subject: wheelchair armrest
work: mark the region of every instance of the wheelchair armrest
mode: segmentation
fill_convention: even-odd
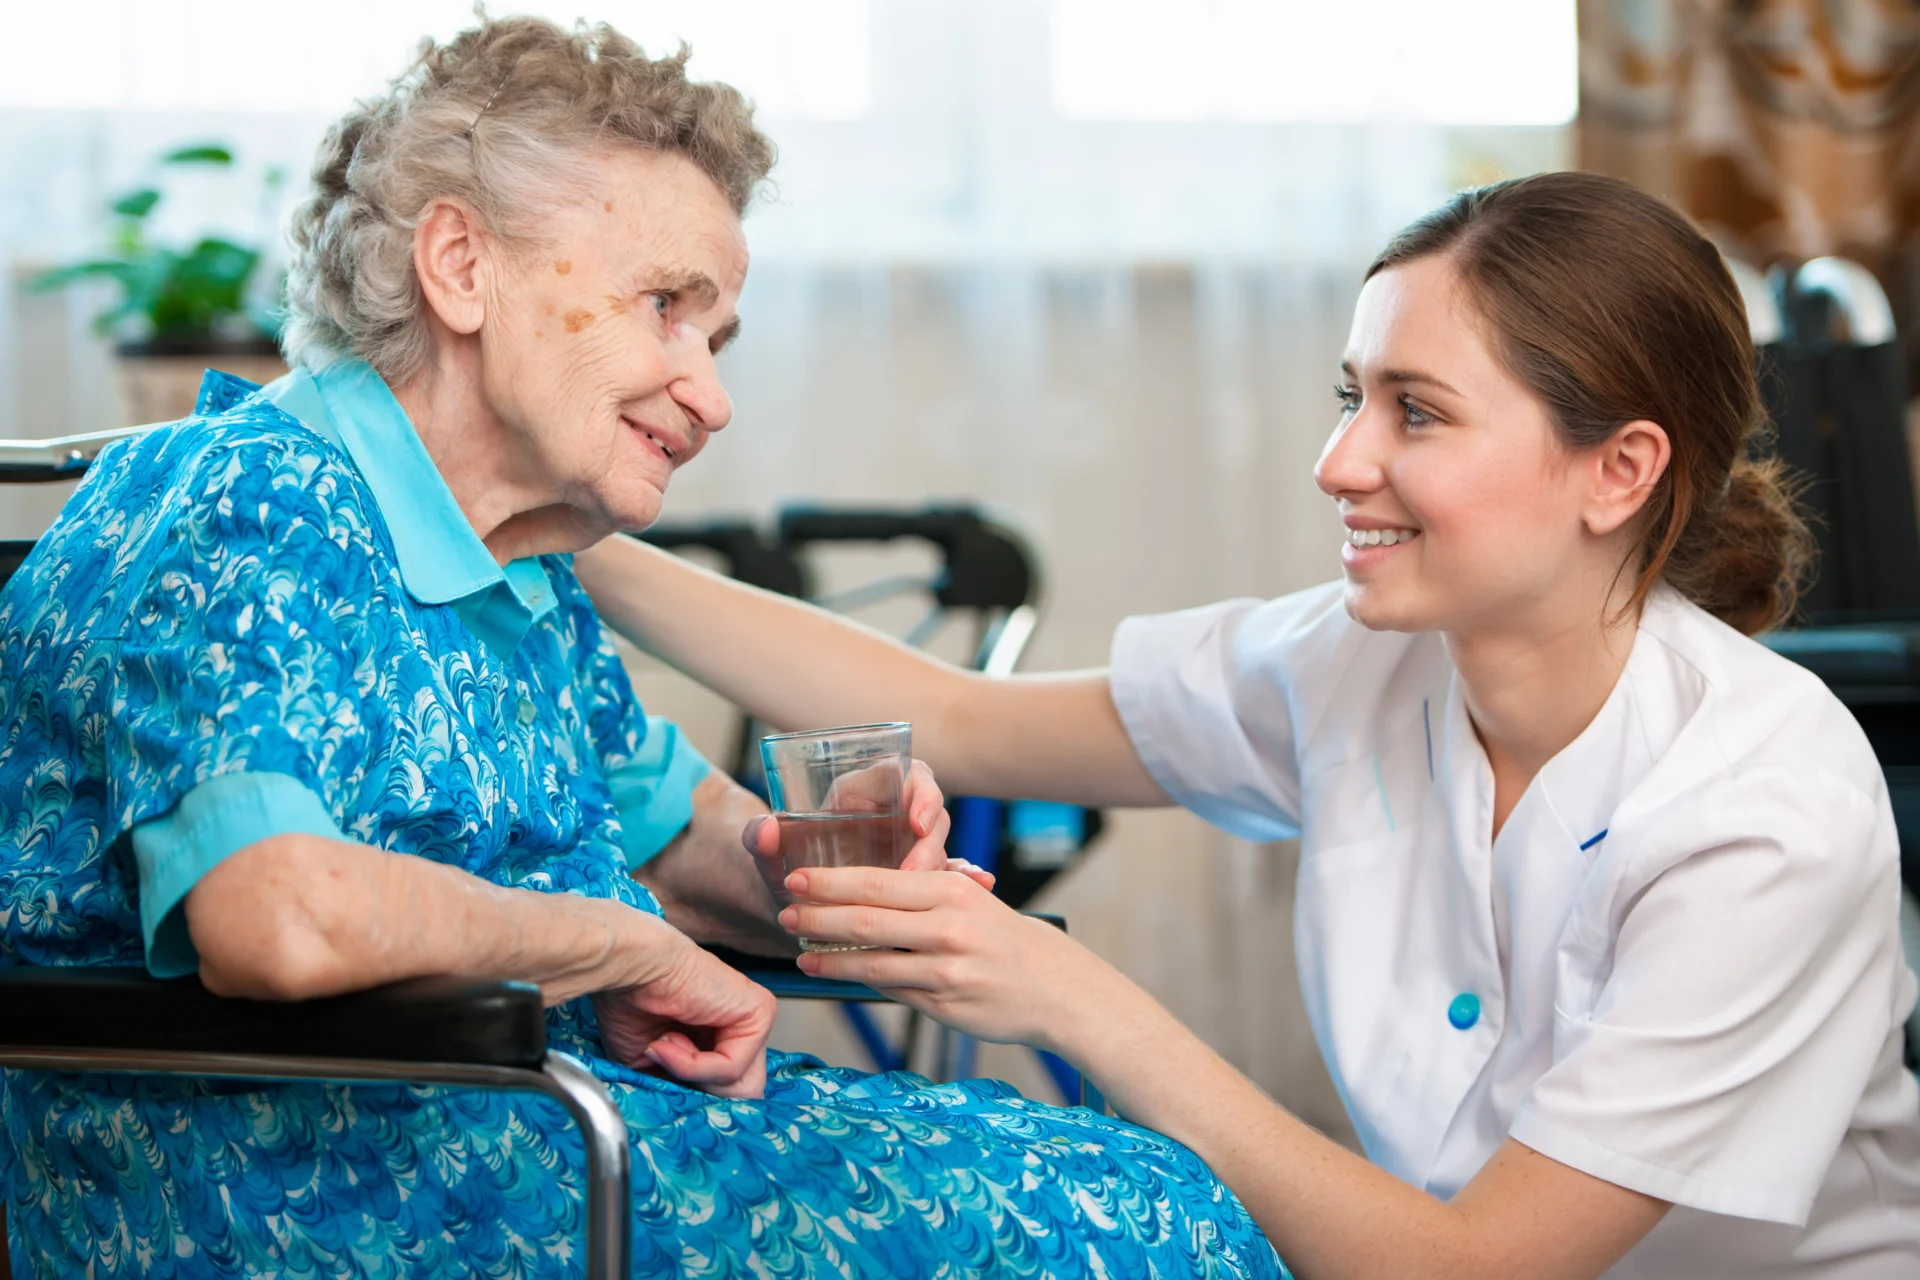
[[[546,1029],[539,989],[531,984],[436,977],[414,979],[347,995],[294,1003],[219,997],[207,992],[196,976],[158,981],[139,968],[66,967],[62,968],[0,967],[0,1049],[168,1051],[480,1065],[538,1070],[546,1052]]]
[[[707,944],[707,951],[770,990],[776,997],[838,1001],[886,1001],[891,999],[862,984],[816,977],[801,972],[791,958],[763,956],[740,952],[723,946]],[[1065,919],[1057,914],[1024,911],[1027,916],[1044,921],[1065,932],[1067,928]]]
[[[886,1001],[890,998],[862,984],[809,976],[799,970],[792,958],[754,955],[715,944],[702,944],[708,952],[782,998],[840,1001]]]

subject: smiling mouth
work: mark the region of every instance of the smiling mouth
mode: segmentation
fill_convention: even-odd
[[[1347,543],[1357,548],[1365,548],[1377,546],[1391,546],[1410,541],[1419,535],[1420,530],[1409,528],[1389,528],[1385,529],[1348,529],[1347,534]]]
[[[676,449],[671,446],[652,432],[629,419],[622,420],[630,429],[643,436],[657,448],[661,451],[665,458],[670,461],[676,456]]]

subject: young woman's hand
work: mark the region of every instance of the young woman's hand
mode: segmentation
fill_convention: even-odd
[[[1052,1048],[1074,1005],[1083,1005],[1112,970],[1054,926],[1012,910],[969,874],[917,873],[870,868],[812,868],[794,872],[786,881],[794,900],[779,916],[784,927],[811,940],[859,943],[898,950],[804,953],[797,962],[806,973],[867,984],[949,1026],[982,1039]]]
[[[926,763],[915,759],[904,783],[903,800],[914,842],[902,864],[902,870],[946,870],[964,873],[991,890],[995,877],[963,860],[947,858],[945,846],[951,822],[945,807],[945,798]],[[762,815],[745,824],[741,840],[754,859],[776,905],[789,901],[777,821],[770,815]]]
[[[683,937],[649,965],[643,981],[593,995],[603,1045],[614,1059],[642,1071],[656,1069],[717,1096],[743,1098],[763,1097],[766,1078],[765,1051],[778,1003],[770,992]]]

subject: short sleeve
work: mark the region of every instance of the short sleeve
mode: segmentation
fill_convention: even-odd
[[[183,901],[196,882],[224,858],[258,840],[283,832],[340,836],[344,809],[370,756],[368,710],[387,698],[393,663],[383,660],[378,637],[402,625],[390,615],[354,478],[302,437],[268,437],[210,449],[188,465],[177,486],[181,501],[121,631],[107,750],[114,810],[133,837],[141,922],[149,970],[165,977],[193,971],[198,960],[185,926]]]
[[[623,849],[630,871],[644,865],[685,829],[693,818],[693,792],[712,770],[708,762],[676,724],[644,713],[618,651],[570,569],[555,563],[554,573],[564,605],[573,611],[573,625],[582,645],[576,686],[583,701],[587,726],[620,823]]]
[[[1330,639],[1347,626],[1336,584],[1271,601],[1236,600],[1174,613],[1129,618],[1119,626],[1113,641],[1109,676],[1114,700],[1125,729],[1147,770],[1174,801],[1232,834],[1260,842],[1297,837],[1301,818],[1300,732],[1291,687],[1325,661]]]
[[[623,843],[629,869],[637,869],[656,855],[688,826],[693,816],[693,792],[712,768],[677,725],[654,716],[645,717],[646,734],[636,754],[606,772],[622,827]]]
[[[1515,1139],[1559,1162],[1644,1194],[1708,1212],[1803,1226],[1895,1023],[1905,967],[1899,949],[1896,845],[1886,801],[1841,778],[1768,766],[1673,808],[1666,825],[1695,823],[1741,834],[1672,861],[1631,900],[1618,924],[1610,967],[1587,1011],[1563,948],[1553,1063],[1524,1100],[1510,1132]]]
[[[132,837],[140,888],[140,919],[148,970],[156,978],[178,977],[198,971],[198,953],[187,931],[182,903],[198,880],[233,853],[275,835],[299,833],[344,839],[324,804],[306,786],[288,775],[264,772],[237,772],[216,775],[190,789],[171,812],[134,827]]]

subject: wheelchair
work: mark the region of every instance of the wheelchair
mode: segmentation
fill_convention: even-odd
[[[1012,525],[970,506],[935,505],[916,509],[826,508],[794,504],[779,511],[767,530],[742,519],[657,524],[638,536],[662,549],[709,553],[730,576],[766,590],[806,599],[833,612],[850,614],[897,602],[919,610],[902,639],[912,647],[926,647],[952,624],[971,625],[966,661],[974,670],[996,677],[1016,670],[1036,627],[1041,586],[1036,557]],[[949,851],[996,875],[995,895],[1021,910],[1051,879],[1081,858],[1105,825],[1100,811],[1066,804],[959,797],[950,799]],[[820,558],[838,548],[875,549],[904,541],[933,549],[939,561],[930,573],[890,573],[833,592],[819,590]],[[909,1010],[902,1037],[891,1041],[860,1000],[846,1000],[838,1008],[876,1071],[906,1070],[916,1061],[924,1019]],[[756,740],[773,729],[742,715],[730,756],[730,771],[745,787],[766,798]],[[941,1027],[930,1076],[938,1082],[973,1075],[978,1043]],[[1036,1051],[1041,1067],[1066,1102],[1098,1098],[1076,1070],[1054,1054]]]
[[[158,981],[139,968],[0,968],[0,1069],[180,1076],[256,1081],[399,1082],[543,1094],[561,1103],[582,1131],[585,1167],[584,1274],[591,1280],[630,1276],[630,1157],[626,1124],[604,1086],[572,1056],[549,1048],[540,990],[532,984],[432,976],[311,1002],[280,1003],[214,996],[194,977]],[[981,642],[994,670],[1010,670],[1038,618],[1029,598],[1036,578],[1019,542],[993,533],[976,512],[950,507],[917,524],[914,516],[888,516],[900,536],[935,535],[935,545],[967,549],[936,584],[940,608],[979,609],[982,595],[1001,602],[1010,590],[1020,598],[997,612]],[[749,579],[804,595],[806,578],[792,551],[812,533],[826,539],[855,527],[871,534],[881,530],[874,513],[820,512],[796,517],[775,545],[743,526],[657,531],[657,542],[718,547]],[[103,446],[151,428],[137,427],[43,441],[0,441],[0,485],[77,480]],[[806,975],[788,960],[710,949],[782,999],[825,1000],[851,1009],[888,998],[866,986]],[[0,587],[19,568],[34,545],[29,541],[0,541]],[[1103,1109],[1103,1103],[1063,1064],[1048,1066],[1065,1094]],[[864,1039],[881,1070],[905,1064],[875,1030]],[[743,725],[738,756],[752,755],[752,725]],[[7,1275],[4,1216],[0,1213],[0,1280]],[[991,868],[995,860],[975,840],[973,861]],[[1030,913],[1064,929],[1058,916]],[[766,574],[789,574],[773,584]]]
[[[1760,637],[1762,643],[1819,676],[1859,722],[1883,768],[1899,841],[1902,879],[1902,941],[1908,964],[1920,972],[1920,537],[1906,427],[1908,396],[1905,363],[1889,302],[1872,274],[1856,262],[1830,257],[1813,259],[1792,272],[1777,267],[1767,278],[1740,263],[1730,263],[1747,305],[1763,402],[1775,431],[1774,452],[1808,482],[1802,499],[1812,511],[1819,573],[1801,600],[1805,622]],[[1907,1025],[1906,1064],[1920,1070],[1920,1015],[1918,1008]]]

